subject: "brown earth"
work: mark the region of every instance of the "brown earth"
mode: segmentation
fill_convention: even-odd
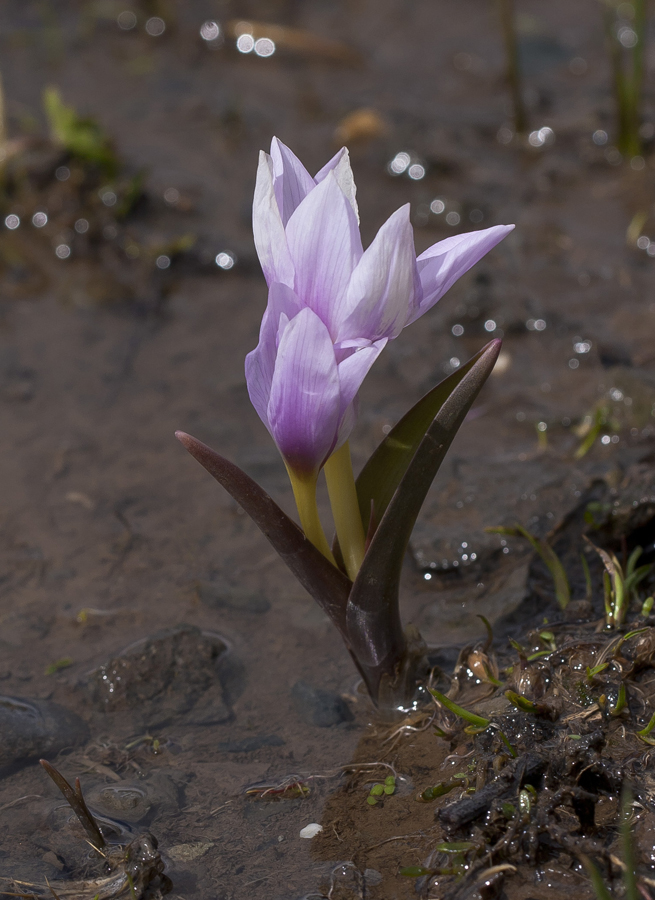
[[[433,826],[433,807],[398,795],[378,810],[366,807],[366,792],[325,798],[340,785],[342,764],[380,757],[367,726],[373,717],[339,638],[244,516],[172,438],[176,428],[192,433],[244,467],[289,511],[293,504],[283,465],[247,399],[242,358],[255,344],[266,295],[251,241],[249,216],[257,153],[277,133],[315,171],[335,151],[335,129],[352,110],[374,108],[385,124],[375,139],[352,147],[365,244],[395,207],[411,201],[418,251],[456,231],[515,221],[515,233],[455,286],[432,313],[389,346],[362,390],[360,420],[352,440],[356,468],[413,400],[487,340],[486,321],[505,337],[502,361],[452,449],[421,514],[403,580],[403,612],[451,668],[462,645],[484,636],[478,612],[497,623],[499,647],[511,625],[518,634],[542,622],[524,544],[484,533],[485,526],[520,522],[542,536],[579,504],[597,478],[620,492],[625,472],[637,463],[652,466],[655,302],[651,257],[626,241],[631,221],[642,212],[642,233],[652,234],[655,168],[648,151],[643,169],[611,164],[590,137],[596,129],[612,130],[612,106],[597,3],[521,3],[527,98],[533,127],[552,126],[556,141],[541,150],[496,140],[509,118],[495,8],[482,0],[423,2],[226,0],[139,4],[8,0],[0,8],[1,59],[11,138],[45,130],[40,97],[45,84],[59,84],[65,101],[100,120],[132,173],[146,167],[148,203],[132,219],[135,237],[152,249],[190,233],[197,235],[195,254],[166,271],[135,269],[111,237],[111,253],[54,255],[63,235],[38,236],[24,217],[17,261],[3,229],[0,373],[3,448],[0,457],[0,686],[4,695],[52,701],[78,713],[90,727],[90,743],[59,753],[57,764],[70,781],[77,775],[103,815],[157,835],[176,898],[318,897],[338,862],[356,861],[385,874],[370,897],[410,896],[414,882],[395,878],[395,864],[414,865],[424,845],[395,842],[363,855],[371,843]],[[80,836],[69,828],[61,800],[36,763],[4,771],[0,786],[0,875],[29,881],[82,876],[89,866]],[[202,22],[249,18],[307,31],[353,48],[356,58],[281,45],[269,59],[237,53],[232,37],[212,48],[197,35]],[[156,641],[155,692],[109,712],[88,687],[90,675],[136,641]],[[445,746],[428,731],[399,745],[396,765],[420,787],[436,779]],[[269,803],[243,795],[252,783],[278,784],[289,775],[312,776],[310,797]],[[604,406],[618,442],[594,445],[579,461],[572,456],[582,439],[572,428]],[[385,166],[400,150],[413,152],[427,168],[423,180],[390,177]],[[169,647],[192,634],[203,652],[185,651],[195,664],[175,668]],[[306,823],[351,824],[315,843],[298,837]],[[211,267],[213,255],[229,249],[238,259],[229,273]],[[127,8],[140,16],[134,31],[120,31],[115,18]],[[149,15],[166,19],[165,34],[151,38],[143,27]],[[102,791],[112,785],[146,792],[120,801]],[[630,480],[625,506],[644,497]],[[434,197],[446,201],[441,216],[427,211]],[[572,561],[571,577],[579,592],[583,575]],[[533,883],[512,897],[541,896]],[[182,198],[172,206],[162,198],[170,187]],[[645,121],[654,114],[647,78]],[[512,625],[506,617],[531,595]],[[461,216],[456,226],[443,221],[448,210]]]

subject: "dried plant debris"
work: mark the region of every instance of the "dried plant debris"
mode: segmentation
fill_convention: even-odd
[[[56,768],[42,760],[41,764],[65,797],[87,836],[86,843],[91,847],[92,853],[87,859],[95,859],[101,874],[74,881],[47,881],[42,885],[23,881],[17,878],[2,879],[7,885],[7,890],[0,890],[1,896],[15,896],[31,900],[46,898],[57,900],[128,900],[159,900],[172,889],[172,883],[164,873],[164,866],[155,837],[148,833],[133,837],[129,841],[113,842],[106,838],[98,822],[87,806],[81,790],[78,777],[73,788]]]

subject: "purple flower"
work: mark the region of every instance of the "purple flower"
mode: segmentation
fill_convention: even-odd
[[[324,321],[310,308],[303,305],[297,295],[286,285],[274,281],[269,290],[269,299],[262,323],[259,346],[246,357],[246,377],[251,400],[262,420],[268,428],[285,460],[292,470],[308,475],[317,473],[334,450],[347,439],[355,420],[354,401],[363,379],[386,343],[384,339],[360,348],[338,349],[334,344]]]
[[[347,150],[342,148],[313,179],[290,149],[274,137],[270,155],[260,153],[253,209],[253,228],[256,248],[270,291],[257,348],[246,358],[246,376],[251,400],[291,469],[307,474],[317,473],[328,457],[346,440],[355,420],[354,404],[360,385],[385,344],[434,305],[453,283],[501,240],[514,226],[497,226],[481,231],[454,236],[438,243],[416,258],[408,203],[389,217],[365,252],[361,242],[353,176]]]

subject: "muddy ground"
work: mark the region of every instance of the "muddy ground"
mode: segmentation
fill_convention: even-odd
[[[194,252],[162,274],[154,264],[135,275],[110,233],[111,252],[88,256],[81,244],[64,260],[54,252],[68,234],[37,235],[25,216],[15,235],[3,231],[1,330],[0,688],[5,696],[58,703],[84,720],[60,735],[52,753],[69,780],[79,774],[92,807],[135,833],[147,828],[158,837],[176,898],[321,897],[337,864],[354,859],[382,874],[371,897],[411,896],[414,882],[395,880],[400,854],[367,857],[363,849],[397,833],[420,832],[434,811],[406,802],[403,822],[383,818],[391,807],[365,809],[357,840],[313,843],[298,834],[310,822],[333,822],[342,766],[383,752],[366,730],[373,717],[340,639],[250,523],[172,437],[178,427],[192,433],[244,467],[290,512],[293,502],[281,460],[247,399],[243,355],[255,345],[266,294],[252,244],[249,220],[257,153],[276,133],[314,170],[340,145],[334,131],[354,109],[373,108],[381,119],[376,137],[351,145],[365,244],[395,207],[411,201],[418,251],[457,231],[515,221],[516,231],[452,289],[435,310],[386,350],[362,390],[360,420],[351,442],[357,468],[408,405],[494,334],[505,338],[501,362],[455,443],[420,516],[403,582],[403,612],[451,669],[461,645],[485,636],[478,612],[497,624],[497,640],[540,624],[545,606],[528,582],[529,553],[520,541],[484,533],[484,526],[520,523],[543,536],[580,503],[596,479],[617,490],[631,467],[653,463],[655,355],[654,259],[631,243],[638,213],[642,234],[655,236],[655,157],[634,169],[591,141],[595,130],[612,131],[612,106],[597,3],[519,2],[531,126],[553,128],[555,140],[539,150],[497,138],[510,119],[495,6],[487,1],[229,0],[131,4],[6,0],[0,9],[1,62],[10,137],[46,134],[40,96],[45,85],[58,84],[66,102],[98,119],[132,172],[145,168],[147,201],[133,216],[134,234],[154,248],[190,233],[198,236]],[[0,875],[33,882],[85,875],[88,860],[72,847],[61,799],[36,763],[4,766],[0,789]],[[233,38],[209,44],[198,36],[202,22],[250,19],[304,30],[351,48],[340,56],[281,45],[269,59],[236,52]],[[279,782],[289,775],[313,776],[309,798],[267,803],[243,795],[246,785]],[[583,438],[573,430],[600,407],[611,420],[584,458],[573,458]],[[421,180],[389,176],[386,164],[400,151],[412,152],[427,171]],[[146,639],[152,668],[144,673],[124,649]],[[435,771],[448,746],[428,731],[426,755]],[[644,119],[652,120],[654,58],[649,57]],[[107,693],[107,685],[129,668],[134,691]],[[411,769],[412,747],[405,744],[384,759]],[[238,262],[227,272],[210,262],[218,252],[232,252]],[[150,36],[144,23],[155,15],[167,23],[163,35]],[[137,27],[121,31],[116,17],[127,10],[137,14]],[[7,241],[21,239],[23,256],[6,252]],[[443,214],[429,212],[435,197],[444,200]],[[652,500],[641,492],[632,499],[643,508]],[[180,194],[174,204],[163,199],[171,187]]]

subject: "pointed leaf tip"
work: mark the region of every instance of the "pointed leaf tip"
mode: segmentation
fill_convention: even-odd
[[[495,365],[502,345],[501,339],[495,338],[486,344],[478,353],[427,393],[396,425],[382,441],[365,465],[357,479],[357,491],[361,514],[365,529],[370,527],[371,503],[375,506],[376,517],[378,525],[427,431],[440,410],[444,407],[463,381],[475,384],[486,379]]]
[[[367,524],[371,498],[375,503],[375,511],[380,520],[350,593],[347,616],[351,647],[358,658],[367,661],[381,659],[383,646],[400,642],[399,585],[403,559],[413,527],[425,497],[458,430],[492,370],[500,349],[500,340],[488,344],[469,362],[430,392],[400,421],[374,453],[357,482],[358,498],[361,504],[365,489],[368,495]],[[387,490],[383,496],[371,474],[379,478]],[[399,442],[398,452],[389,442],[390,437]]]

